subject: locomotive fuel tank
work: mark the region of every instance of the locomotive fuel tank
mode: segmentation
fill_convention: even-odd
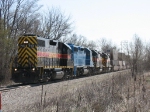
[[[53,72],[52,79],[62,79],[64,75],[64,70],[63,72],[61,68],[55,68]]]
[[[83,75],[85,75],[89,73],[89,69],[85,68],[84,69]]]
[[[53,76],[52,79],[62,79],[64,75],[64,72],[62,71],[55,71]]]

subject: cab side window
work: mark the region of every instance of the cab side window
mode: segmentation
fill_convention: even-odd
[[[37,40],[38,46],[39,47],[45,47],[45,41],[43,40]]]

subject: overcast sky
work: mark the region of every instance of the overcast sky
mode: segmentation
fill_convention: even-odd
[[[115,43],[120,43],[121,41],[128,40],[132,39],[134,34],[136,34],[144,40],[142,41],[150,40],[150,0],[41,0],[38,4],[44,5],[43,10],[48,8],[55,7],[60,8],[62,12],[64,12],[69,15],[71,15],[72,19],[74,22],[75,27],[75,31],[78,35],[82,35],[86,37],[90,40],[96,40],[103,37],[110,39]]]

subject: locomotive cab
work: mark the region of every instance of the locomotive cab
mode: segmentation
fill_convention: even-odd
[[[86,54],[83,47],[73,45],[73,44],[68,43],[68,44],[71,48],[71,59],[74,63],[73,64],[74,68],[74,72],[73,73],[74,77],[83,75],[84,73],[84,69],[86,61]]]
[[[37,36],[33,35],[26,34],[22,36],[18,39],[18,50],[16,58],[15,57],[14,62],[12,68],[12,78],[14,81],[15,82],[20,82],[24,83],[29,82],[34,82],[32,81],[36,80],[36,75],[38,71],[36,68],[37,64]]]
[[[95,50],[92,50],[93,61],[94,65],[94,71],[97,73],[95,74],[102,72],[102,60],[101,53]]]
[[[61,79],[67,74],[71,75],[70,74],[73,68],[73,65],[71,59],[71,47],[64,43],[59,42],[56,40],[52,40],[36,36],[37,35],[27,34],[26,34],[18,38],[18,53],[14,61],[14,63],[12,69],[12,79],[14,82],[21,83],[31,83],[36,82],[34,83],[41,81],[45,81],[53,79]]]
[[[103,70],[103,72],[107,72],[112,70],[111,69],[110,58],[108,54],[104,53],[101,54],[102,58]]]

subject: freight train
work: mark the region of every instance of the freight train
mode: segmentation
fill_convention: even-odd
[[[69,43],[65,43],[54,40],[44,38],[31,34],[25,34],[19,38],[18,41],[18,48],[16,57],[14,59],[12,67],[12,80],[17,83],[36,83],[40,81],[50,81],[50,80],[74,78],[85,75],[89,76],[90,75],[98,74],[104,72],[108,72],[120,70],[128,68],[127,67],[125,61],[126,63],[126,61],[122,59],[119,60],[119,54],[116,50],[112,49],[109,53],[99,52],[97,50],[93,50],[81,46],[77,46],[73,44]]]

